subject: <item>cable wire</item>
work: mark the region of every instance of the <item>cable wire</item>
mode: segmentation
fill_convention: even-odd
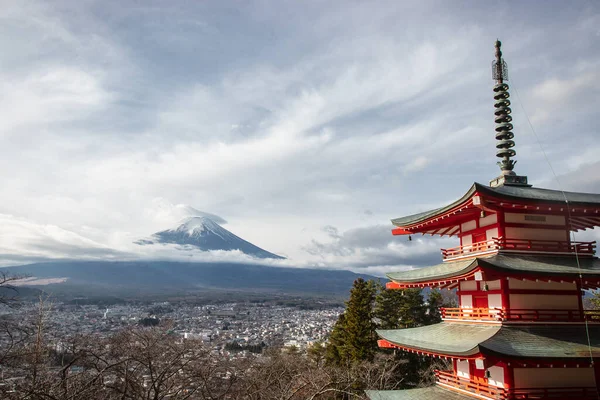
[[[522,110],[535,139],[538,144],[559,188],[563,196],[567,210],[567,215],[571,240],[575,243],[575,231],[571,231],[571,211],[568,199],[561,182],[554,169],[541,142],[527,113],[518,91],[516,83],[513,76],[512,82],[513,82],[512,86],[516,94]],[[594,361],[588,322],[583,313],[583,308],[582,311],[582,315],[584,320],[589,354],[590,357],[591,367],[594,367]],[[582,270],[576,245],[573,245],[577,266],[579,272],[580,288],[583,289],[583,283]],[[598,397],[600,400],[600,393],[598,393]]]

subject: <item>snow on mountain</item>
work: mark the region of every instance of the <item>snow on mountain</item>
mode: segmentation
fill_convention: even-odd
[[[258,258],[267,258],[282,259],[283,257],[276,255],[258,247],[225,229],[209,217],[204,216],[188,217],[181,221],[179,225],[175,228],[157,232],[147,239],[142,239],[134,242],[139,245],[164,244],[176,244],[184,246],[193,246],[203,251],[220,250],[228,251],[237,250],[245,254]]]

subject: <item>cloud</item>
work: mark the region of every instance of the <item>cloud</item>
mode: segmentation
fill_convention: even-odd
[[[431,238],[415,236],[413,240],[408,241],[407,237],[395,237],[391,235],[391,227],[386,225],[375,225],[351,229],[340,234],[337,228],[330,226],[323,227],[323,231],[328,235],[329,241],[312,240],[310,244],[304,248],[307,253],[319,259],[319,263],[325,266],[339,268],[343,266],[350,266],[353,270],[374,271],[381,271],[381,267],[385,266],[395,270],[402,269],[409,269],[437,264],[441,262],[440,247],[450,247],[452,242],[447,239]]]
[[[383,1],[376,9],[367,3],[286,5],[249,2],[232,7],[214,3],[192,2],[173,8],[150,2],[135,4],[60,1],[49,3],[34,1],[6,3],[3,12],[0,87],[5,95],[0,100],[0,147],[1,213],[40,227],[54,226],[74,234],[72,249],[52,235],[25,254],[23,242],[4,245],[5,254],[32,256],[84,253],[96,257],[108,248],[131,257],[128,242],[168,227],[180,216],[200,212],[226,216],[228,228],[269,251],[288,256],[290,265],[368,268],[419,266],[433,260],[435,240],[400,242],[384,226],[390,218],[429,209],[459,198],[474,181],[486,181],[497,175],[489,69],[496,33],[501,31],[511,79],[557,172],[568,174],[587,164],[593,169],[599,149],[597,131],[599,45],[596,22],[600,13],[596,5],[572,7],[556,2],[543,13],[529,4],[457,6],[431,1],[414,4]],[[513,110],[520,173],[527,174],[535,186],[552,178],[536,140],[529,132],[526,118],[516,101]],[[509,17],[512,30],[504,29]],[[324,233],[322,226],[336,227]]]
[[[116,259],[126,257],[127,254],[113,249],[77,234],[54,225],[42,225],[9,215],[0,214],[0,265],[11,265],[43,260],[71,258],[86,259]]]
[[[155,198],[150,203],[143,211],[146,217],[160,226],[170,228],[185,218],[199,216],[208,218],[221,225],[228,223],[224,218],[214,214],[204,212],[185,204],[173,204],[163,198]]]

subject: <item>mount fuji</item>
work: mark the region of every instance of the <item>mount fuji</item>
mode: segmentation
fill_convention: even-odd
[[[134,243],[141,245],[164,244],[176,244],[184,246],[193,246],[203,251],[218,250],[230,251],[234,250],[238,250],[245,254],[258,258],[265,259],[265,258],[280,259],[285,258],[269,252],[237,236],[221,226],[212,219],[207,216],[196,216],[187,218],[181,221],[180,225],[175,228],[162,231],[153,234],[150,238],[138,240]]]

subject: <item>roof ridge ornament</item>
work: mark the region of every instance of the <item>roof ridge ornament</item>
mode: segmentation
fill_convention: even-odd
[[[528,186],[526,176],[517,176],[513,170],[517,160],[510,159],[516,155],[516,151],[512,148],[515,146],[514,137],[510,104],[509,84],[505,83],[508,79],[508,68],[506,62],[502,59],[501,42],[496,39],[495,46],[495,59],[492,63],[492,78],[497,82],[494,87],[495,127],[495,135],[497,142],[496,147],[497,149],[496,156],[502,159],[498,164],[502,172],[500,176],[490,182],[490,186],[494,187],[498,186],[507,185]]]

